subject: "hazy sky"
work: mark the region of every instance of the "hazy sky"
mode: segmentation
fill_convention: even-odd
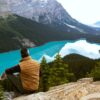
[[[59,2],[63,4],[64,7],[71,16],[81,22],[87,24],[92,24],[98,21],[100,21],[100,0],[58,0]]]

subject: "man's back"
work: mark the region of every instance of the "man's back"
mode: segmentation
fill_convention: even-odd
[[[19,65],[21,70],[20,75],[22,83],[24,89],[31,91],[37,90],[39,85],[39,74],[40,66],[38,62],[34,60],[31,60],[33,59],[29,56],[24,58],[23,58],[20,63]]]
[[[5,90],[11,91],[17,91],[23,94],[26,93],[31,93],[37,90],[39,86],[39,76],[40,70],[39,72],[40,68],[40,64],[36,61],[32,59],[29,55],[29,50],[26,48],[22,48],[21,51],[21,55],[22,59],[19,64],[9,69],[8,69],[3,73],[2,78],[4,81],[1,82],[5,84],[2,84],[2,85]],[[9,90],[8,83],[6,85],[5,82],[7,80],[9,80],[10,84],[10,86],[11,86],[13,87]],[[20,76],[17,76],[13,74],[16,73],[20,73]],[[6,88],[7,86],[8,88]]]

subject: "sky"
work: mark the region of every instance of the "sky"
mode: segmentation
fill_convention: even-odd
[[[64,7],[71,16],[80,22],[86,24],[90,25],[96,23],[94,22],[100,21],[100,0],[58,0]]]

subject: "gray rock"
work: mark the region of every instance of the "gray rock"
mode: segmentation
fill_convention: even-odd
[[[4,12],[9,12],[9,11],[15,14],[28,18],[33,19],[35,21],[46,24],[58,21],[60,22],[58,23],[63,22],[67,23],[71,24],[69,23],[76,21],[72,19],[72,18],[63,7],[62,5],[55,0],[0,0],[3,2],[0,2],[0,3],[2,6],[0,7],[3,13]]]
[[[3,100],[12,100],[15,94],[13,93],[15,92],[4,92],[4,97],[5,99]]]
[[[79,81],[66,84],[54,87],[52,87],[49,91],[45,92],[35,93],[37,94],[26,95],[13,99],[16,100],[89,100],[88,98],[95,100],[97,100],[95,99],[97,95],[97,99],[99,98],[100,100],[100,82],[95,82],[95,84],[92,80],[91,82],[92,78],[83,78],[85,79],[81,79],[81,82],[79,79]]]

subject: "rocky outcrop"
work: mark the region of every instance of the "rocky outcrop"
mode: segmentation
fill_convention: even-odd
[[[91,78],[86,78],[79,80],[76,82],[74,82],[58,86],[54,87],[52,87],[49,91],[45,92],[42,92],[34,94],[22,96],[14,99],[15,100],[93,100],[100,99],[100,82],[93,82],[93,79]]]
[[[21,39],[18,37],[13,37],[13,39],[18,40],[21,44],[23,47],[35,47],[36,46],[35,43],[34,43],[28,39],[23,37]]]
[[[99,30],[95,30],[94,28],[84,25],[77,21],[69,15],[69,14],[60,3],[56,0],[0,0],[3,2],[0,2],[0,8],[2,11],[4,15],[5,12],[9,12],[9,11],[13,14],[14,14],[30,19],[39,23],[45,24],[51,26],[55,28],[59,29],[59,31],[61,31],[71,33],[69,32],[74,33],[72,32],[76,33],[89,34],[87,33],[92,34],[96,33],[94,34],[96,35],[100,33],[100,32],[98,33]]]
[[[7,6],[8,6],[8,7],[4,7],[2,7],[3,11],[5,8],[8,9],[8,8],[9,7],[9,11],[10,11],[15,14],[28,18],[33,19],[33,20],[38,22],[47,24],[50,23],[57,21],[67,23],[65,22],[70,23],[76,21],[73,19],[72,18],[66,11],[61,4],[56,1],[57,0],[5,0],[2,2]],[[5,4],[4,2],[5,1]]]

